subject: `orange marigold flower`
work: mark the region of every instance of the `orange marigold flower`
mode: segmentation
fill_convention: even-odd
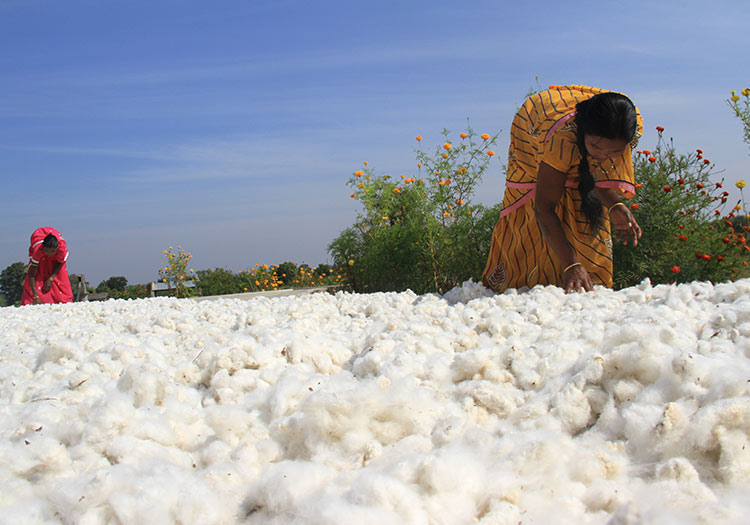
[[[632,203],[630,207],[631,207],[632,210],[637,210],[639,207],[638,203]]]
[[[442,157],[446,159],[449,158],[449,154],[448,153],[444,153],[443,155],[442,153]]]
[[[648,159],[648,161],[652,163],[655,162],[656,162],[657,158],[653,156],[650,156]]]
[[[447,142],[443,145],[443,148],[446,150],[450,150],[452,147],[451,143]]]
[[[669,186],[664,186],[663,190],[668,193],[671,192],[672,188]]]
[[[351,193],[353,194],[350,194],[350,198],[355,198],[355,194]]]
[[[702,155],[703,154],[703,150],[699,149],[696,149],[696,152],[700,155]]]
[[[675,273],[680,273],[681,270],[679,266],[675,265],[672,268],[672,272]]]
[[[681,178],[677,180],[678,184],[683,185],[684,185],[685,181],[685,180]]]
[[[687,236],[683,234],[679,236],[679,241],[681,241],[683,242],[687,240]]]
[[[485,133],[481,135],[481,138],[484,140],[488,140],[490,137],[490,135],[486,133]]]
[[[462,199],[458,199],[455,201],[458,206],[463,205],[463,201]]]
[[[641,188],[643,185],[640,183],[636,183],[635,186],[635,188]]]
[[[447,185],[450,185],[451,184],[451,180],[449,179],[445,179],[444,183]]]
[[[704,185],[700,183],[699,183],[696,185],[697,189],[703,189],[704,187]]]
[[[704,158],[703,163],[707,165],[710,164],[710,160],[709,159],[705,159]]]
[[[718,216],[719,214],[720,216],[720,212],[719,210],[715,210],[714,214]]]
[[[652,152],[651,151],[646,149],[647,150],[642,150],[642,153],[647,156],[651,155]]]
[[[492,150],[488,150],[487,153],[488,156],[494,156],[495,154],[496,153]]]
[[[357,171],[353,174],[357,177],[361,177],[363,174],[363,172],[361,171]]]
[[[724,257],[722,256],[717,256],[716,259],[717,261],[722,262],[724,259]]]
[[[444,218],[445,217],[449,217],[451,214],[451,213],[446,211],[446,212],[443,213]]]
[[[463,139],[467,138],[468,135],[464,132],[462,132],[461,134],[460,132],[460,137]]]
[[[721,182],[717,182],[716,184],[715,182],[715,187],[718,188],[722,188],[723,186]]]
[[[665,129],[661,126],[656,126],[656,130],[659,132],[663,132],[664,130]]]
[[[419,162],[417,165],[418,168],[421,168],[422,166],[421,162],[420,164]]]
[[[703,260],[707,261],[711,260],[711,256],[708,254],[703,254],[702,257]]]
[[[367,161],[363,161],[365,162],[363,163],[365,166],[369,164],[368,163]]]
[[[422,137],[421,136],[417,136],[416,139],[417,141],[421,141],[422,139]]]

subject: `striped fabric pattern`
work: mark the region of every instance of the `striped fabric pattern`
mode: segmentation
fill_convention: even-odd
[[[484,284],[498,292],[511,288],[532,287],[536,285],[562,285],[562,271],[551,249],[544,240],[534,215],[534,198],[537,170],[543,161],[566,175],[565,191],[556,209],[568,237],[594,284],[612,287],[612,241],[607,216],[597,236],[591,234],[583,212],[577,187],[580,153],[577,146],[574,116],[576,104],[606,90],[583,86],[557,86],[529,97],[515,116],[511,128],[506,185],[501,216],[493,231],[492,245],[483,277]],[[635,192],[631,145],[617,158],[601,162],[589,159],[590,169],[598,187],[614,188],[630,198]],[[637,139],[643,124],[639,115]]]

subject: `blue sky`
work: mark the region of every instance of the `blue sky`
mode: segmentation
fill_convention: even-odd
[[[538,76],[540,84],[586,84],[626,92],[639,107],[646,122],[642,147],[654,146],[656,125],[664,126],[682,152],[701,147],[729,181],[750,177],[748,147],[742,142],[741,127],[724,103],[731,90],[750,86],[746,37],[750,14],[745,1],[582,2],[424,1],[200,1],[0,0],[0,175],[3,207],[0,234],[0,270],[16,261],[27,261],[28,237],[37,226],[58,227],[70,245],[69,273],[83,273],[93,286],[110,276],[125,275],[131,284],[156,280],[165,247],[180,245],[193,253],[193,269],[223,267],[236,271],[259,263],[304,262],[313,265],[331,261],[325,247],[356,218],[356,205],[343,183],[365,160],[380,174],[414,173],[414,136],[422,135],[428,148],[438,144],[443,127],[459,133],[469,117],[476,132],[499,133],[498,158],[507,148],[507,130],[515,110]],[[501,157],[486,175],[476,200],[489,205],[502,199]]]

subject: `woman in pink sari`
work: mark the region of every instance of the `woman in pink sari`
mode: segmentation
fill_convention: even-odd
[[[24,284],[21,304],[65,303],[72,302],[72,292],[66,266],[68,254],[66,242],[58,231],[51,227],[43,227],[35,230],[31,237],[31,245],[29,249],[30,261]]]

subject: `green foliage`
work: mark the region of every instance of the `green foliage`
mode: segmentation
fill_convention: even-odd
[[[637,187],[636,197],[627,202],[644,234],[637,247],[615,244],[613,252],[614,262],[614,287],[618,289],[637,284],[647,277],[654,283],[689,282],[696,280],[719,282],[746,276],[747,248],[742,228],[734,225],[736,209],[725,210],[729,193],[723,188],[723,181],[714,181],[715,175],[712,164],[704,158],[701,150],[683,155],[676,151],[672,142],[663,140],[662,128],[658,126],[659,137],[655,151],[643,150],[634,153],[634,164]]]
[[[107,280],[101,282],[96,288],[96,292],[100,293],[103,292],[107,292],[111,294],[114,291],[124,293],[127,286],[127,279],[123,276],[116,276],[108,278]]]
[[[193,257],[190,253],[183,250],[181,246],[178,246],[176,252],[170,245],[169,250],[163,250],[166,260],[159,272],[162,281],[168,283],[176,289],[176,296],[182,298],[192,296],[192,291],[184,284],[191,279],[190,275],[194,271],[188,268],[189,260]]]
[[[431,154],[416,148],[417,173],[411,176],[401,175],[397,178],[378,174],[365,163],[365,169],[354,172],[346,184],[353,189],[351,197],[360,201],[362,208],[354,225],[341,233],[328,247],[336,265],[342,268],[346,280],[356,291],[365,292],[412,289],[415,293],[443,292],[469,279],[480,280],[490,245],[492,228],[499,215],[499,206],[487,210],[483,206],[470,204],[470,200],[494,153],[491,149],[498,137],[485,134],[478,138],[469,125],[457,141],[451,140],[449,131],[443,130],[444,139]]]
[[[20,302],[23,290],[23,285],[26,273],[27,265],[21,262],[16,262],[5,268],[0,275],[0,294],[5,297],[6,304],[11,305]]]
[[[223,268],[216,268],[212,270],[199,270],[196,272],[198,280],[198,288],[200,295],[205,296],[222,295],[236,293],[240,292],[239,284],[236,280],[233,272]]]
[[[735,90],[731,90],[731,95],[727,102],[737,118],[739,118],[743,125],[743,139],[750,147],[750,88],[743,88],[741,91],[741,97],[737,95]]]

